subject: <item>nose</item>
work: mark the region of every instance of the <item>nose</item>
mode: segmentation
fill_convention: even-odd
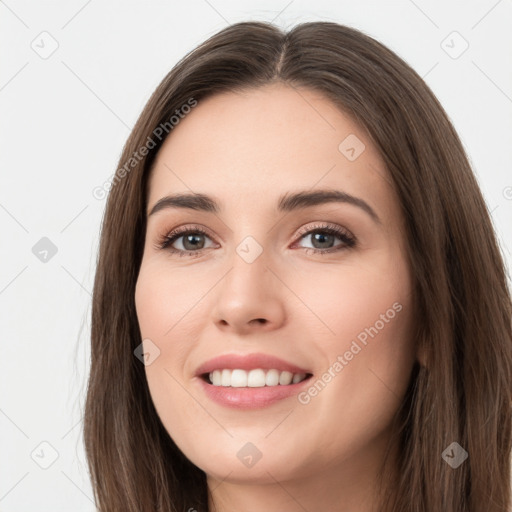
[[[213,321],[219,329],[226,332],[230,331],[237,334],[247,334],[253,331],[261,332],[275,330],[284,324],[286,317],[285,302],[288,291],[276,271],[268,266],[269,261],[263,253],[250,263],[235,253],[230,262],[231,266],[219,284],[214,306],[212,312]]]

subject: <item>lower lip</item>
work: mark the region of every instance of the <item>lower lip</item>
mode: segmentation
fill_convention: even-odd
[[[255,409],[267,407],[281,400],[297,395],[301,389],[308,385],[312,377],[309,377],[299,383],[287,385],[270,386],[250,388],[243,388],[216,386],[208,383],[200,377],[198,377],[200,383],[206,395],[213,401],[221,405],[233,408],[244,409]]]

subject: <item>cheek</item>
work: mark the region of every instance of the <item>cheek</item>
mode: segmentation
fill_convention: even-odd
[[[145,351],[156,352],[159,357],[153,357],[150,364],[145,366],[146,375],[151,393],[156,406],[160,394],[170,396],[168,388],[175,372],[174,367],[181,367],[186,355],[180,355],[183,351],[180,341],[184,345],[186,337],[179,338],[174,335],[182,329],[186,318],[186,310],[191,310],[188,304],[192,298],[188,287],[182,287],[174,281],[166,277],[165,270],[160,266],[143,263],[137,281],[135,293],[135,304],[140,331]],[[175,293],[178,288],[179,294]]]
[[[195,273],[192,281],[190,277],[190,273],[173,271],[160,261],[149,261],[141,266],[135,290],[135,304],[142,337],[161,339],[172,337],[175,331],[187,329],[187,324],[192,322],[192,316],[197,325],[197,317],[194,313],[205,292],[205,286],[211,279],[206,275]],[[197,283],[202,283],[200,287]]]
[[[297,311],[302,311],[302,318],[300,322],[315,328],[315,335],[311,339],[321,343],[323,347],[329,347],[329,352],[349,349],[352,340],[357,339],[363,344],[375,338],[379,338],[382,346],[387,336],[401,338],[397,333],[391,333],[409,323],[411,295],[411,281],[407,265],[399,251],[382,251],[369,253],[351,261],[347,260],[343,265],[319,267],[313,272],[309,268],[295,269],[289,280],[297,297],[302,301],[302,307],[297,301]]]
[[[199,320],[205,315],[198,315],[202,290],[192,285],[188,280],[179,278],[185,273],[174,272],[171,276],[163,265],[149,262],[142,265],[136,285],[135,302],[137,317],[145,351],[156,352],[159,356],[152,358],[151,364],[145,366],[148,383],[156,406],[159,401],[158,394],[164,394],[167,398],[175,396],[168,389],[173,377],[183,380],[183,370],[186,366],[188,353],[194,347],[197,330],[202,328]]]
[[[184,433],[194,424],[199,429],[198,418],[203,418],[204,412],[183,386],[187,386],[183,373],[193,341],[192,321],[196,330],[198,327],[194,307],[201,296],[201,290],[184,281],[179,283],[180,273],[176,272],[171,276],[166,275],[165,267],[150,263],[144,263],[140,270],[135,292],[135,302],[138,320],[145,351],[157,350],[159,356],[152,359],[151,364],[145,366],[146,377],[151,397],[157,413],[170,436],[182,446],[188,438]],[[194,452],[195,446],[191,442],[186,453]]]
[[[305,412],[304,418],[314,416],[319,427],[314,435],[318,437],[323,435],[330,439],[332,446],[346,446],[349,439],[349,453],[356,453],[374,440],[378,440],[383,432],[387,430],[404,398],[410,379],[415,356],[413,343],[410,337],[411,308],[407,302],[398,300],[394,302],[383,301],[382,306],[367,312],[366,320],[362,325],[349,328],[338,322],[339,332],[350,331],[335,343],[329,343],[326,349],[329,366],[311,386],[301,398],[305,408],[310,408],[309,412]],[[383,311],[387,322],[380,317],[380,311]],[[329,455],[328,448],[323,454],[326,459]]]
[[[384,382],[379,389],[384,392],[387,384],[399,396],[407,382],[407,377],[414,361],[415,344],[411,337],[412,315],[411,277],[406,263],[401,254],[383,251],[379,254],[372,254],[366,261],[362,259],[356,263],[316,273],[313,280],[304,276],[295,281],[294,290],[307,306],[304,310],[304,324],[317,327],[309,330],[309,335],[315,342],[315,348],[325,368],[332,366],[341,355],[344,360],[343,371],[337,372],[340,376],[338,382],[350,378],[351,383],[367,389],[369,384],[381,377]]]
[[[394,264],[387,258],[374,260],[372,265],[355,267],[327,276],[316,276],[315,286],[324,293],[314,293],[303,288],[301,292],[311,310],[317,312],[322,321],[322,335],[315,338],[318,357],[323,363],[311,385],[299,399],[304,406],[304,418],[314,416],[319,429],[314,435],[324,435],[331,439],[333,445],[342,445],[348,438],[353,441],[353,449],[361,448],[369,439],[376,438],[390,423],[403,398],[409,383],[415,356],[415,344],[411,336],[413,316],[409,275],[405,264],[400,264],[400,258],[394,259]]]

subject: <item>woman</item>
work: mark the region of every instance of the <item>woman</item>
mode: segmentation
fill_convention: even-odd
[[[504,266],[487,209],[459,139],[442,107],[420,77],[394,53],[360,31],[333,23],[304,23],[285,33],[271,24],[254,22],[233,24],[212,37],[179,62],[154,92],[126,143],[111,189],[104,219],[93,298],[91,371],[85,414],[85,445],[97,502],[101,511],[357,510],[502,512],[510,509],[510,485],[512,356],[511,305]]]

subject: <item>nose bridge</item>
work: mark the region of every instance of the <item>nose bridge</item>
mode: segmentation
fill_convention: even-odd
[[[262,245],[253,236],[246,236],[234,249],[232,256],[229,260],[229,269],[219,285],[219,291],[216,296],[214,310],[214,321],[241,329],[248,326],[253,320],[265,321],[265,324],[274,325],[279,324],[284,316],[284,307],[282,293],[282,288],[271,270],[270,251],[266,251]]]
[[[230,294],[238,294],[263,298],[263,297],[271,288],[270,283],[268,283],[269,273],[268,265],[271,264],[267,252],[260,243],[255,240],[252,236],[247,236],[235,247],[232,256],[229,261],[230,269],[226,277],[224,284]]]

